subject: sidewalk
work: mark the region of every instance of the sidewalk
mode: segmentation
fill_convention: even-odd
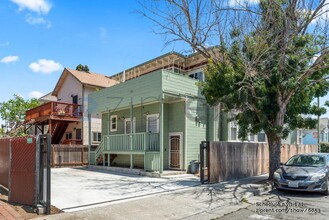
[[[0,201],[0,220],[23,220],[23,218],[12,208],[6,203]]]
[[[36,219],[62,219],[64,220],[73,219],[151,219],[208,219],[206,220],[217,218],[245,207],[249,206],[248,199],[253,196],[258,196],[271,190],[271,186],[263,181],[267,180],[267,176],[257,176],[234,181],[222,182],[217,184],[201,185],[178,190],[170,192],[161,193],[154,195],[124,200],[113,202],[104,206],[68,213],[62,213],[54,215],[41,217]]]

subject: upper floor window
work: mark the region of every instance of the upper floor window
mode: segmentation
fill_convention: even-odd
[[[189,77],[195,79],[199,80],[200,81],[204,81],[204,76],[203,72],[195,72],[197,73],[193,73],[189,74]]]
[[[117,131],[117,115],[114,115],[110,117],[110,131],[112,132]]]

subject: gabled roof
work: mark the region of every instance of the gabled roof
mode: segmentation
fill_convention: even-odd
[[[57,97],[53,96],[51,91],[50,93],[49,91],[49,93],[43,96],[38,99],[39,101],[44,103],[53,101],[57,101]]]
[[[103,88],[109,87],[118,83],[116,80],[111,79],[108,77],[104,75],[91,72],[88,73],[67,68],[64,68],[64,69],[52,93],[52,95],[57,96],[60,89],[66,79],[68,75],[71,75],[76,79],[83,85],[90,86],[90,87]]]

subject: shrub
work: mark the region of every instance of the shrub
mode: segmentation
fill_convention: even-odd
[[[329,153],[329,143],[320,143],[320,146],[321,152],[328,153]]]

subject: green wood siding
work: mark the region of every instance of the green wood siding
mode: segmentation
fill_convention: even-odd
[[[187,161],[188,172],[191,160],[200,160],[200,150],[199,146],[201,141],[205,141],[207,139],[206,134],[207,136],[207,116],[206,114],[208,106],[204,105],[204,101],[199,99],[189,99],[188,101],[189,105],[187,117]]]
[[[146,113],[150,115],[151,114],[158,114],[159,112],[159,103],[153,103],[155,104],[151,104],[143,106],[133,107],[133,115],[135,119],[135,128],[136,128],[135,132],[138,133],[142,132],[146,132],[146,120],[147,116]],[[123,110],[117,111],[111,111],[110,115],[113,116],[113,115],[117,115],[117,131],[111,132],[110,131],[110,135],[117,134],[124,134],[125,122],[124,118],[130,118],[130,108],[128,108]],[[102,116],[102,131],[105,135],[106,133],[108,128],[107,123],[107,117],[108,113],[103,113]]]
[[[129,106],[132,98],[134,104],[141,103],[142,98],[147,102],[153,102],[158,99],[161,94],[161,69],[151,74],[147,74],[132,80],[127,81],[119,84],[93,93],[89,95],[88,100],[88,109],[89,113],[95,113],[104,112],[110,109],[110,110],[123,108]]]
[[[109,114],[105,113],[107,114],[102,114],[102,123],[101,121],[102,129],[101,127],[102,131],[101,130],[102,134],[103,135],[107,135],[108,133],[108,120],[107,115]]]
[[[112,161],[113,166],[117,166],[130,167],[130,155],[120,154]],[[133,155],[133,160],[134,168],[144,168],[144,155]]]
[[[202,97],[201,92],[199,88],[196,84],[198,81],[187,76],[180,75],[171,73],[167,71],[163,70],[162,77],[162,91],[167,92],[184,96],[186,95],[191,96],[195,96]]]

